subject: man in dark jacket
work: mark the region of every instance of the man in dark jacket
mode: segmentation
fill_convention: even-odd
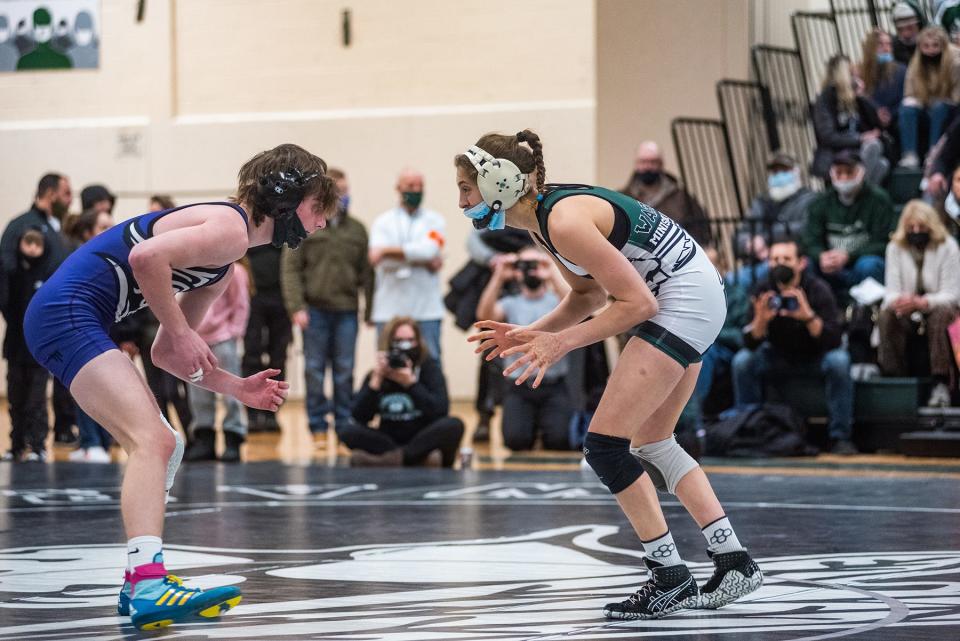
[[[921,29],[926,26],[926,21],[919,4],[918,0],[900,0],[893,7],[891,14],[896,33],[893,44],[893,54],[895,60],[908,66],[917,46],[917,37]]]
[[[46,278],[44,233],[38,228],[28,227],[17,241],[17,270],[11,274],[7,283],[9,288],[5,311],[7,325],[3,343],[3,357],[8,361],[7,392],[11,422],[11,449],[3,458],[10,461],[46,459],[45,441],[49,427],[46,403],[46,390],[48,374],[45,368],[37,363],[29,351],[24,336],[24,316],[31,299]]]
[[[897,222],[896,214],[889,196],[881,189],[866,182],[864,169],[856,152],[845,151],[835,156],[830,173],[832,188],[811,203],[804,241],[804,247],[821,275],[827,280],[838,294],[842,294],[868,277],[884,283],[884,259],[886,246]]]
[[[281,265],[284,303],[292,320],[303,332],[308,423],[312,434],[325,434],[327,430],[327,414],[333,412],[337,432],[351,421],[351,407],[360,297],[364,298],[364,319],[369,322],[372,305],[374,273],[368,259],[368,235],[364,224],[349,215],[349,187],[346,176],[341,170],[330,168],[327,173],[336,180],[340,199],[339,211],[335,217],[328,220],[327,227],[306,239],[298,250],[284,249]],[[324,391],[324,381],[328,363],[332,371],[334,394],[331,404]]]
[[[635,159],[634,172],[626,186],[622,187],[621,192],[647,204],[670,217],[689,233],[703,246],[710,243],[712,236],[708,215],[694,197],[683,188],[675,177],[664,171],[663,157],[659,147],[654,141],[644,141],[638,147]]]
[[[27,229],[36,228],[43,234],[44,254],[30,270],[40,281],[44,281],[54,273],[69,253],[66,242],[60,232],[61,222],[67,213],[73,196],[69,179],[59,174],[49,172],[40,179],[33,204],[28,211],[12,220],[7,226],[0,238],[0,258],[5,278],[15,280],[23,277],[25,269],[18,254],[20,240]],[[68,443],[76,440],[71,429],[75,419],[73,411],[73,402],[68,392],[58,381],[54,381],[55,437],[58,442]],[[7,318],[7,322],[22,322],[22,314],[18,320]]]
[[[773,378],[783,381],[796,377],[820,376],[825,379],[829,418],[828,427],[834,454],[854,454],[856,450],[851,441],[853,406],[853,384],[850,372],[850,356],[841,346],[841,329],[838,318],[836,301],[830,288],[824,281],[805,272],[807,259],[801,255],[798,244],[793,240],[773,244],[770,251],[770,279],[755,289],[748,323],[743,329],[744,348],[735,355],[732,363],[736,407],[740,408],[763,402],[763,381]]]

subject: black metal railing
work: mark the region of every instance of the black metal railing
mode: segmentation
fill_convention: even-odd
[[[801,165],[801,171],[805,184],[816,187],[818,183],[809,176],[809,168],[815,149],[815,139],[811,120],[810,103],[805,85],[798,51],[765,45],[757,45],[752,48],[752,60],[756,78],[768,90],[779,139],[779,149],[795,157]]]
[[[746,211],[754,198],[766,190],[766,161],[772,151],[779,148],[780,144],[775,115],[768,90],[760,83],[725,79],[717,82],[717,95],[722,120],[726,127],[730,148],[735,180],[737,184],[741,211]]]
[[[717,120],[693,118],[677,118],[672,121],[671,130],[684,188],[704,206],[710,219],[712,242],[729,259],[729,264],[733,264],[733,244],[737,223],[743,216],[737,182],[734,178],[733,159],[728,136],[724,122]]]
[[[790,17],[797,49],[800,55],[801,67],[809,101],[813,102],[820,92],[826,72],[827,62],[834,56],[840,53],[840,37],[836,22],[831,14],[799,12]]]

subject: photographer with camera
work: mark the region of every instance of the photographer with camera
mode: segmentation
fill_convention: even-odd
[[[829,417],[828,427],[833,453],[847,455],[858,452],[851,441],[853,405],[853,383],[850,372],[850,356],[841,346],[841,334],[836,301],[829,284],[806,271],[807,258],[803,256],[797,243],[793,240],[774,243],[770,249],[770,277],[768,282],[759,284],[753,296],[753,309],[743,330],[745,347],[735,355],[732,366],[736,407],[741,408],[763,402],[763,381],[773,377],[780,380],[804,377],[817,377],[825,380]]]
[[[542,250],[535,246],[520,250],[514,261],[507,257],[496,263],[492,277],[482,294],[477,309],[477,318],[524,326],[534,323],[554,309],[569,288],[557,269]],[[518,369],[512,372],[510,383],[504,393],[502,427],[504,445],[513,451],[532,449],[538,432],[542,434],[543,448],[565,450],[570,449],[569,425],[574,408],[565,381],[569,368],[568,358],[564,358],[550,369],[538,388],[532,387],[533,375],[522,385],[513,384],[522,372]],[[519,283],[520,293],[500,298],[503,289],[511,282]],[[520,355],[505,358],[507,366]]]
[[[409,317],[395,317],[387,323],[380,337],[380,346],[374,368],[366,377],[353,402],[352,415],[357,424],[349,424],[338,430],[339,439],[351,450],[351,464],[355,466],[410,466],[425,465],[451,467],[455,459],[464,429],[462,420],[450,416],[446,382],[439,364],[424,343],[418,322]],[[379,427],[375,429],[366,426],[379,414]]]

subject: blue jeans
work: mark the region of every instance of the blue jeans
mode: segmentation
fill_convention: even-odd
[[[310,307],[309,312],[309,325],[303,330],[308,423],[312,433],[327,431],[327,413],[333,412],[337,429],[352,423],[351,407],[356,343],[358,328],[357,311],[329,312]],[[328,361],[331,366],[334,390],[332,406],[325,394],[324,382]]]
[[[702,406],[712,387],[715,378],[721,376],[729,371],[731,363],[734,357],[734,352],[726,346],[715,343],[702,355],[701,368],[693,394]]]
[[[835,291],[848,290],[870,276],[883,285],[885,278],[885,257],[874,255],[862,255],[851,265],[831,274],[820,274],[828,282]]]
[[[927,108],[915,106],[901,106],[899,110],[898,123],[901,139],[902,154],[913,153],[918,155],[918,145],[919,127],[921,116],[929,119],[928,149],[934,146],[941,136],[954,105],[949,102],[937,101]]]
[[[791,362],[780,354],[767,342],[755,350],[741,349],[734,357],[732,363],[735,403],[738,409],[763,402],[763,380],[771,378],[782,380],[799,377],[821,377],[825,379],[826,396],[829,415],[828,432],[833,440],[850,440],[852,434],[853,412],[853,382],[850,372],[850,357],[846,350],[839,348],[827,352],[818,360]]]
[[[88,449],[92,447],[101,447],[106,450],[110,449],[112,443],[112,439],[108,432],[93,419],[82,410],[78,405],[76,408],[76,418],[79,435],[78,447],[81,449]]]
[[[417,322],[420,329],[422,338],[425,345],[430,351],[430,355],[439,362],[441,361],[440,339],[441,325],[441,320],[423,320]],[[379,344],[381,332],[387,323],[376,323],[377,339],[377,344]]]

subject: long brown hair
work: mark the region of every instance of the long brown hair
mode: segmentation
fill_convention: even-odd
[[[912,84],[914,88],[914,98],[925,106],[929,106],[934,99],[950,98],[954,83],[952,72],[955,63],[947,34],[942,27],[932,25],[923,29],[917,37],[917,47],[909,64],[907,74],[907,82]],[[926,39],[933,39],[938,40],[941,46],[941,59],[939,65],[932,67],[923,63],[923,55],[920,48],[921,42]]]
[[[396,316],[386,323],[380,335],[378,348],[382,351],[388,352],[395,333],[398,328],[405,325],[409,326],[413,329],[419,348],[419,359],[412,365],[420,366],[423,362],[432,357],[429,347],[423,340],[421,329],[416,320],[408,316]]]
[[[338,196],[334,180],[327,175],[327,165],[325,161],[295,144],[282,144],[274,148],[257,154],[243,165],[238,174],[238,188],[234,199],[250,209],[250,214],[254,224],[259,226],[271,212],[261,211],[254,205],[260,179],[272,173],[295,168],[304,174],[317,173],[317,177],[307,182],[304,197],[317,196],[317,212],[329,211],[336,205]]]
[[[63,234],[78,244],[81,244],[90,239],[85,236],[93,231],[99,218],[102,213],[112,218],[112,215],[107,212],[100,212],[90,207],[79,214],[69,216],[65,221],[63,227]]]
[[[538,135],[528,128],[514,135],[507,135],[491,133],[481,137],[475,144],[495,158],[501,158],[512,161],[524,174],[536,173],[536,192],[543,193],[545,181],[545,169],[542,144]],[[459,154],[454,159],[455,166],[464,170],[467,175],[475,181],[478,173],[466,154]],[[524,147],[522,143],[529,145],[529,149]]]
[[[860,76],[863,81],[865,93],[871,96],[880,85],[887,83],[892,79],[896,72],[897,67],[896,62],[879,63],[877,59],[877,52],[881,38],[885,36],[892,40],[892,35],[880,29],[873,29],[866,36],[862,44],[862,57],[860,67]]]
[[[849,59],[845,55],[839,54],[830,58],[827,64],[827,68],[821,88],[825,90],[831,87],[835,89],[839,112],[856,113],[857,109],[856,96],[852,71]]]

